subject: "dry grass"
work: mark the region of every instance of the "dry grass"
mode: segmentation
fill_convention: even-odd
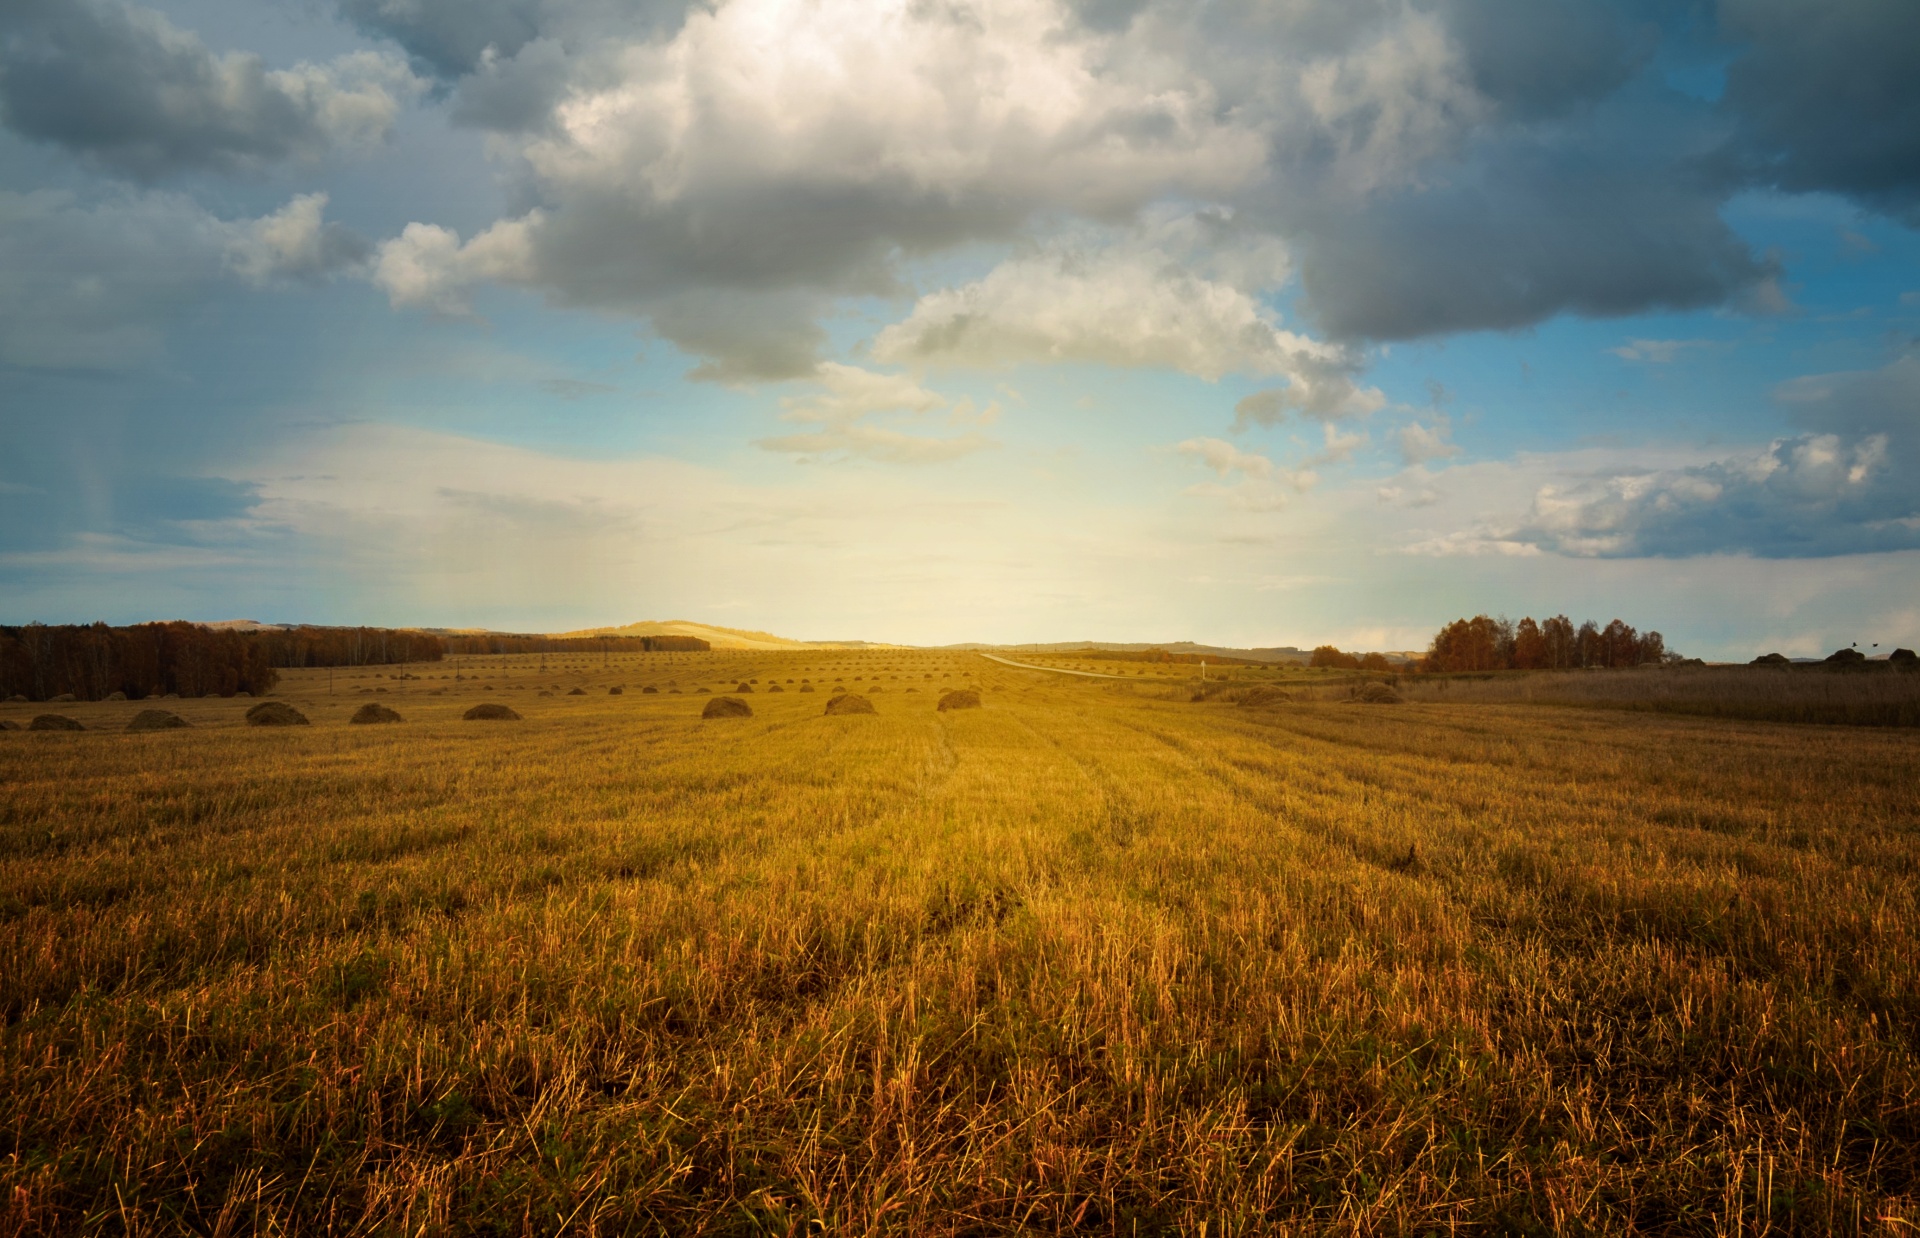
[[[483,681],[407,680],[296,678],[286,693],[313,727],[247,730],[238,701],[179,701],[191,731],[0,736],[0,1231],[12,1233],[1446,1233],[1908,1233],[1920,1219],[1919,749],[1910,731],[1816,728],[1512,704],[1187,703],[1182,693],[1008,671],[974,659],[886,651],[534,664],[472,660]],[[932,696],[893,696],[880,716],[824,717],[797,693],[756,700],[756,718],[702,725],[695,689],[777,674],[831,687],[983,688],[985,709],[938,714]],[[343,725],[375,685],[406,698],[404,728]],[[458,721],[488,689],[527,715],[511,728]],[[655,695],[536,698],[535,691],[606,682],[660,685]],[[69,707],[93,728],[138,705]]]
[[[1470,702],[1530,702],[1690,714],[1697,716],[1837,725],[1920,726],[1920,674],[1880,664],[1843,670],[1814,665],[1773,668],[1711,666],[1649,669],[1412,678],[1402,684],[1416,700]]]

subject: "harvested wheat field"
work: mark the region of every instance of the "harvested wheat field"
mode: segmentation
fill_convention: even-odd
[[[313,724],[251,729],[243,700],[176,701],[192,729],[125,735],[138,701],[68,705],[86,731],[0,737],[0,1233],[765,1234],[1910,1233],[1920,1220],[1920,745],[1912,728],[1794,725],[1586,705],[1408,695],[1391,709],[1355,707],[1355,685],[1279,673],[1212,696],[1169,674],[1137,683],[1043,674],[956,654],[805,651],[568,669],[505,658],[386,684],[406,726],[348,726],[375,680],[290,673],[275,692]],[[983,693],[988,708],[941,709],[925,694],[850,724],[787,692],[720,728],[670,694],[608,696],[606,682],[736,683],[773,677]],[[461,721],[494,688],[524,715],[513,728]],[[557,682],[595,695],[536,699]]]

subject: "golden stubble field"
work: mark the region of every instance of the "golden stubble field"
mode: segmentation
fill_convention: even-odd
[[[868,651],[451,661],[433,666],[290,674],[279,690],[314,726],[247,730],[242,700],[165,702],[197,725],[173,733],[0,733],[0,1233],[776,1233],[1911,1233],[1920,1222],[1920,741],[1912,730],[1794,726],[1516,703],[1190,702],[1181,667],[1118,684],[1022,672],[959,653]],[[755,718],[701,721],[702,694],[752,678]],[[0,707],[17,721],[50,708],[111,728],[148,703]],[[872,697],[876,716],[821,717],[834,680]],[[985,709],[936,714],[939,689],[978,685]],[[345,725],[367,699],[406,715],[397,726]],[[482,699],[512,704],[523,722],[461,722]]]

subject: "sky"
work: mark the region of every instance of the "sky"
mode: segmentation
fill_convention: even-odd
[[[1224,645],[1421,649],[1442,622],[1478,613],[1624,620],[1708,659],[1920,645],[1920,13],[1912,0],[359,0],[12,0],[0,8],[0,623],[234,619],[555,630],[674,617],[809,638],[915,643],[1189,639]]]

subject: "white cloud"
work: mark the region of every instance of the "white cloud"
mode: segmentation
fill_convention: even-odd
[[[427,308],[454,316],[470,313],[469,295],[476,285],[490,281],[516,283],[532,279],[534,271],[532,232],[542,222],[538,211],[523,218],[499,221],[463,244],[454,231],[434,224],[410,223],[398,237],[379,245],[372,276],[396,307]]]
[[[1655,339],[1635,338],[1607,351],[1626,361],[1660,365],[1671,364],[1685,351],[1709,346],[1713,341],[1692,339]]]
[[[1396,436],[1403,459],[1408,466],[1417,466],[1433,460],[1451,457],[1459,453],[1460,448],[1450,440],[1451,425],[1445,415],[1436,415],[1430,424],[1414,422],[1402,427]]]
[[[330,197],[323,192],[294,197],[282,210],[256,220],[229,225],[230,237],[225,250],[230,268],[251,283],[265,284],[281,278],[315,279],[357,266],[367,258],[371,247],[361,238],[338,225],[325,222],[323,213]]]
[[[945,437],[911,433],[871,420],[883,414],[900,414],[917,420],[935,412],[947,412],[951,422],[989,424],[999,415],[997,403],[976,413],[969,402],[953,402],[904,377],[831,362],[821,364],[816,380],[819,389],[802,396],[782,398],[783,420],[815,427],[802,433],[758,439],[757,445],[769,451],[788,453],[810,460],[857,456],[889,463],[916,464],[945,462],[995,446],[995,442],[976,430]]]

